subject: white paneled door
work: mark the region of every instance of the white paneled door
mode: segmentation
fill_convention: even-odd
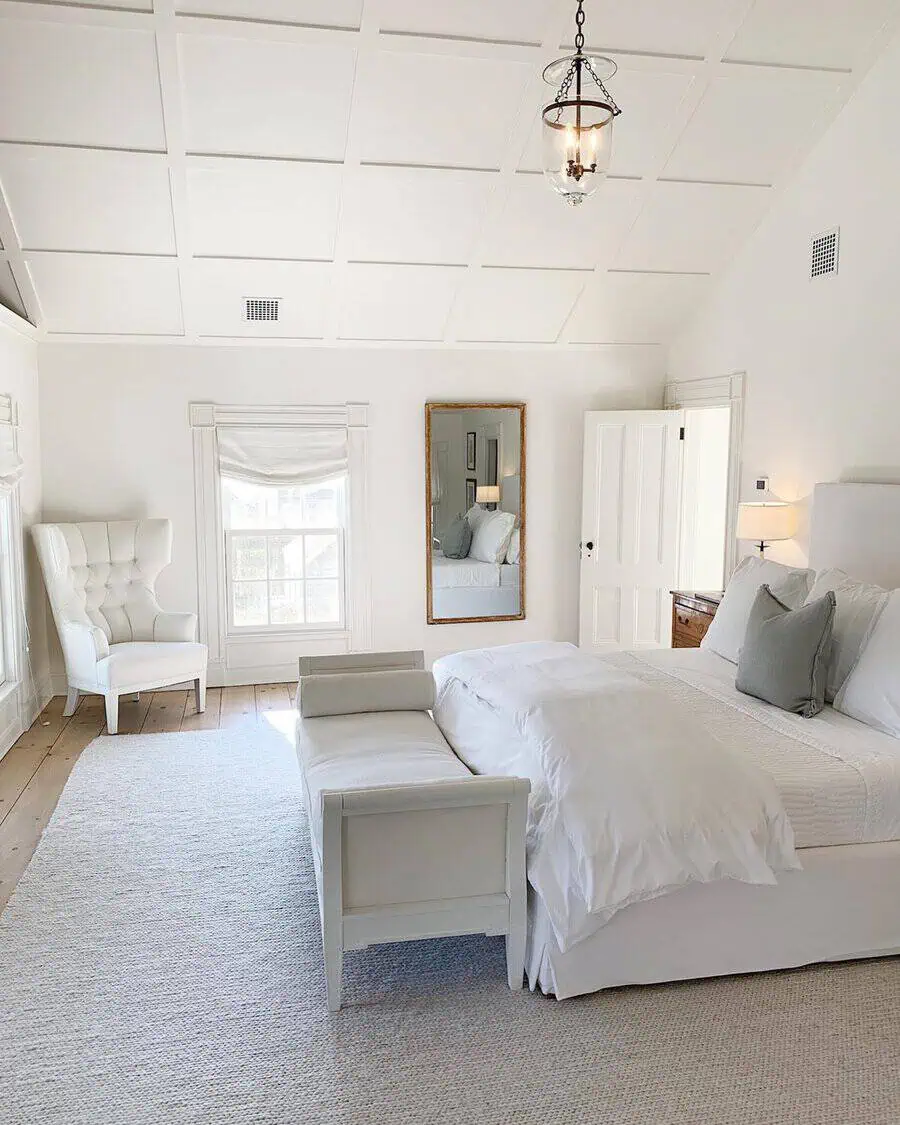
[[[677,579],[679,507],[683,411],[644,411],[588,412],[585,416],[583,499],[580,584],[580,646],[591,651],[667,647],[670,636],[670,592]]]

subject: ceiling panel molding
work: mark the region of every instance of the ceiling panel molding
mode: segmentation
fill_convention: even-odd
[[[553,96],[540,72],[571,40],[573,0],[464,0],[442,5],[410,0],[156,0],[55,0],[51,3],[0,0],[0,300],[21,304],[52,338],[319,343],[327,346],[590,347],[653,347],[682,320],[745,239],[899,26],[897,0],[798,0],[787,7],[779,0],[591,0],[590,44],[613,53],[621,69],[610,85],[624,112],[616,127],[612,173],[595,197],[575,211],[554,195],[541,176],[539,108]],[[285,318],[263,327],[242,322],[242,299],[252,295],[279,295]]]
[[[0,147],[0,177],[11,209],[16,216],[18,237],[24,250],[60,250],[80,252],[175,254],[175,243],[167,159],[164,154],[137,154],[112,150],[4,145]]]
[[[18,236],[0,176],[0,243],[3,247],[3,257],[5,266],[2,299],[4,306],[23,317],[39,329],[43,329],[43,313],[33,281],[22,253]]]
[[[250,22],[311,28],[320,30],[355,31],[359,29],[364,0],[178,0],[175,7],[179,15],[198,16],[229,21]]]
[[[31,6],[33,18],[0,22],[0,140],[42,142],[161,150],[165,145],[154,33],[151,28],[139,30],[118,26],[86,26],[80,23],[44,22],[35,6]]]
[[[178,263],[175,258],[130,256],[30,253],[25,258],[29,273],[40,296],[45,331],[56,333],[90,333],[100,335],[146,335],[177,336],[183,333]]]
[[[761,61],[776,65],[795,65],[852,70],[897,10],[893,0],[791,0],[790,20],[786,20],[783,0],[759,0],[734,37],[725,55],[727,61]]]
[[[106,0],[102,3],[73,2],[63,0],[0,0],[0,20],[39,20],[45,23],[94,27],[128,28],[152,30],[152,0],[137,0],[123,4],[117,0]]]
[[[516,340],[538,343],[551,343],[556,341],[586,283],[593,274],[580,271],[541,271],[485,267],[469,273],[454,308],[452,332],[455,339],[462,341],[507,342]]]
[[[348,263],[342,272],[340,291],[335,294],[340,309],[337,335],[339,339],[374,340],[441,341],[444,337],[445,325],[457,290],[466,275],[466,268],[401,264],[389,265],[365,263]]]
[[[332,260],[334,250],[340,201],[342,165],[241,159],[216,160],[187,158],[187,178],[189,210],[195,256],[258,259]]]
[[[191,152],[231,153],[264,156],[289,156],[338,161],[344,158],[355,63],[354,50],[343,47],[324,46],[316,48],[305,45],[234,38],[203,38],[183,33],[178,39],[186,146]]]
[[[626,270],[685,272],[716,272],[724,266],[755,229],[770,202],[771,189],[687,183],[656,183],[613,265]]]

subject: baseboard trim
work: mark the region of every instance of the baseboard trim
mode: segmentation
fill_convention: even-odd
[[[35,684],[32,692],[27,695],[23,685],[18,685],[9,699],[15,699],[15,715],[0,733],[0,758],[1,760],[21,736],[35,721],[53,696],[51,679],[48,675],[39,684]]]

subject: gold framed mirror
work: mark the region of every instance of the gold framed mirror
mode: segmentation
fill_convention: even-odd
[[[520,620],[525,618],[526,530],[526,408],[524,403],[463,402],[428,402],[425,407],[425,434],[427,622],[433,624]]]

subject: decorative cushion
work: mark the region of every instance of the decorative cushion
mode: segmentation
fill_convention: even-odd
[[[518,564],[520,560],[520,533],[519,529],[515,529],[512,534],[507,549],[505,562],[509,564]]]
[[[900,739],[900,589],[890,593],[887,603],[877,620],[855,666],[835,699],[834,709]]]
[[[487,510],[478,504],[473,504],[466,513],[466,518],[474,533],[475,530],[481,521],[490,514]]]
[[[472,529],[466,517],[459,517],[452,522],[445,532],[441,539],[441,548],[445,557],[455,559],[462,559],[468,557],[473,535]]]
[[[299,701],[300,716],[304,718],[393,711],[429,711],[434,705],[434,680],[431,672],[420,670],[391,670],[383,671],[326,674],[305,676],[300,680]]]
[[[834,591],[837,601],[833,632],[833,641],[829,663],[825,697],[827,702],[832,702],[856,663],[872,628],[889,600],[889,592],[881,587],[857,581],[839,569],[829,569],[819,572],[807,600],[812,603],[830,590]]]
[[[763,585],[758,591],[750,613],[746,634],[740,653],[736,681],[737,689],[787,711],[812,718],[823,709],[836,600],[833,591],[799,609],[793,610],[773,595],[768,585]]]
[[[777,598],[791,609],[799,608],[806,599],[814,577],[813,571],[793,568],[755,556],[747,556],[736,568],[728,584],[721,603],[700,647],[713,651],[737,665],[749,617],[757,593],[762,584],[768,584]]]
[[[513,514],[501,511],[486,512],[475,527],[468,557],[481,561],[498,564],[503,562],[515,524],[515,518]]]

